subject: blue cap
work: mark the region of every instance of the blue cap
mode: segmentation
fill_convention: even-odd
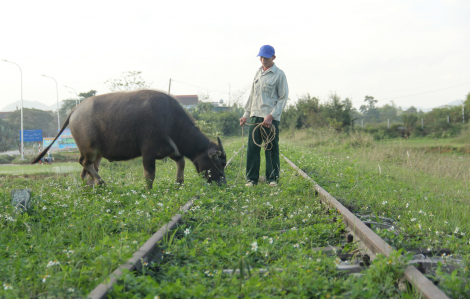
[[[275,51],[273,47],[269,45],[263,45],[260,49],[259,54],[256,56],[260,56],[266,58],[271,58],[274,54],[275,56]]]

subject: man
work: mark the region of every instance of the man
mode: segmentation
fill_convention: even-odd
[[[249,126],[246,170],[247,180],[246,186],[249,187],[258,183],[260,166],[260,148],[257,144],[262,144],[261,127],[256,128],[256,124],[262,123],[268,133],[271,129],[271,126],[274,126],[276,134],[272,144],[265,150],[266,164],[266,180],[270,186],[276,186],[279,178],[280,163],[279,154],[279,125],[282,112],[286,104],[288,96],[288,86],[285,74],[274,63],[275,55],[275,51],[273,47],[269,45],[262,46],[258,55],[262,65],[256,74],[252,85],[251,92],[245,107],[245,112],[243,116],[239,121],[241,126],[248,122]]]

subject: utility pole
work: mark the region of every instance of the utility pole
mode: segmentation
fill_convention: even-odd
[[[423,117],[421,120],[422,125],[422,129],[424,129],[423,122]]]
[[[447,123],[449,123],[449,116],[447,116]]]
[[[361,121],[361,127],[363,127],[363,118]]]
[[[389,130],[389,125],[390,123],[388,118],[388,120],[388,128]]]
[[[22,72],[21,67],[17,64],[13,62],[2,59],[2,61],[9,63],[15,64],[19,68],[20,72],[20,78],[21,96],[21,130],[20,134],[21,144],[21,160],[24,160],[24,139],[23,120],[23,98],[22,79]]]
[[[171,84],[172,79],[170,77],[169,82],[168,94],[170,94]]]

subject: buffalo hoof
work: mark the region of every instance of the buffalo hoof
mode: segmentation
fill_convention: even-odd
[[[87,186],[90,187],[98,186],[99,187],[106,187],[106,183],[102,180],[100,180],[98,184],[95,184],[95,180],[93,178],[89,178],[86,183]]]

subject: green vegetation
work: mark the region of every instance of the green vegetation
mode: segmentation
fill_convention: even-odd
[[[237,185],[222,189],[209,188],[198,191],[199,198],[188,213],[183,216],[183,223],[172,233],[171,237],[161,243],[162,255],[156,262],[148,265],[137,275],[126,272],[110,293],[111,298],[185,298],[337,298],[341,297],[360,298],[395,298],[400,296],[397,281],[403,274],[407,258],[401,258],[401,251],[388,258],[379,257],[363,276],[350,276],[335,269],[340,260],[335,256],[329,256],[316,248],[330,245],[339,246],[342,241],[341,233],[343,226],[340,215],[320,203],[310,183],[301,177],[282,161],[283,176],[281,186],[273,188],[263,183],[253,188],[245,188],[243,179]],[[226,172],[227,177],[233,179],[245,171],[239,167],[242,157],[238,155]],[[406,292],[402,296],[413,296]]]
[[[50,173],[63,173],[76,172],[81,171],[82,167],[75,160],[74,163],[54,163],[50,165],[46,164],[40,165],[39,164],[35,165],[21,165],[5,166],[1,166],[0,171],[0,175],[18,175],[27,174]]]
[[[194,167],[187,166],[185,186],[174,185],[175,167],[173,163],[157,162],[158,178],[152,191],[145,190],[140,159],[121,163],[104,162],[100,170],[108,186],[97,189],[85,189],[77,172],[70,174],[45,174],[20,178],[0,175],[0,185],[5,191],[0,200],[0,276],[5,287],[0,290],[0,297],[12,298],[42,295],[56,297],[84,296],[121,264],[185,203],[195,195],[199,196],[181,224],[160,244],[164,253],[157,262],[146,265],[141,273],[125,273],[111,293],[112,298],[177,298],[199,297],[296,298],[309,297],[338,298],[416,298],[412,290],[400,290],[398,281],[402,276],[408,257],[401,256],[409,248],[449,248],[466,263],[469,249],[468,192],[470,157],[436,153],[406,146],[407,142],[377,142],[369,135],[361,132],[341,133],[333,130],[298,131],[288,136],[281,146],[282,152],[352,211],[379,220],[378,216],[392,218],[396,222],[390,229],[372,228],[398,251],[391,257],[380,257],[360,276],[350,276],[336,270],[337,258],[315,249],[326,245],[339,246],[343,243],[341,216],[320,204],[309,182],[300,177],[283,162],[281,184],[274,188],[261,184],[253,188],[244,188],[244,155],[240,154],[226,171],[229,186],[220,188],[208,185],[195,174]],[[449,274],[440,269],[431,278],[439,281],[439,287],[452,297],[469,297],[468,271],[460,268]],[[29,213],[17,214],[9,204],[9,189],[26,187],[33,189],[33,204]],[[226,151],[230,157],[241,145],[241,139],[226,143]],[[234,274],[223,270],[239,270]]]
[[[377,100],[370,96],[365,96],[364,103],[359,110],[353,109],[351,101],[347,98],[343,102],[337,94],[331,93],[326,102],[322,103],[319,99],[308,94],[299,98],[297,102],[288,106],[282,115],[281,130],[306,129],[310,128],[315,129],[327,127],[339,131],[348,132],[352,129],[369,133],[377,140],[393,138],[425,137],[436,138],[446,138],[458,136],[461,131],[468,130],[468,117],[463,123],[462,112],[462,106],[455,106],[436,108],[429,112],[418,111],[413,106],[404,111],[393,103],[377,108]],[[470,114],[470,92],[464,104],[465,110]]]
[[[91,189],[86,187],[79,177],[79,170],[69,174],[42,174],[31,176],[0,176],[0,188],[4,190],[0,195],[0,284],[4,284],[0,291],[0,298],[28,298],[36,296],[42,296],[58,298],[72,297],[83,297],[102,281],[123,262],[128,260],[137,249],[159,228],[171,218],[188,199],[201,189],[216,188],[208,186],[195,172],[189,161],[186,170],[186,182],[184,186],[173,184],[176,173],[175,164],[170,161],[157,162],[158,175],[152,191],[144,189],[145,183],[142,173],[142,159],[136,159],[131,161],[120,163],[103,162],[99,172],[107,184],[106,188]],[[30,188],[33,192],[32,207],[26,214],[17,213],[10,203],[10,189]],[[228,143],[225,150],[229,151],[232,149]],[[22,169],[27,166],[13,166]],[[79,163],[70,164],[80,167]],[[34,165],[33,168],[44,167]]]
[[[318,131],[301,132],[287,140],[302,147],[291,147],[285,153],[324,188],[353,212],[363,215],[383,216],[396,220],[393,231],[374,228],[386,241],[397,249],[407,249],[420,248],[424,249],[447,248],[468,263],[470,247],[469,231],[470,223],[468,219],[470,191],[468,183],[470,178],[470,157],[456,154],[441,154],[407,146],[407,142],[374,142],[371,136],[363,133],[356,133],[348,135],[339,134],[330,129]],[[439,287],[455,298],[465,298],[469,296],[470,290],[466,282],[470,276],[465,266],[451,275],[441,273]],[[284,144],[285,149],[290,147]]]

